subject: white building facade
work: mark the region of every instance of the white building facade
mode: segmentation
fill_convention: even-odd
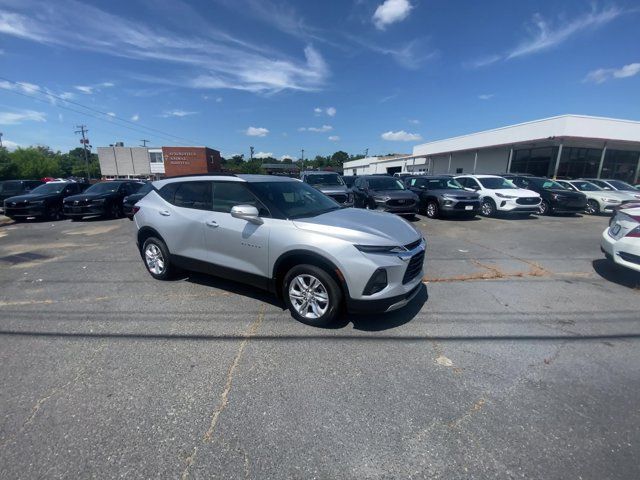
[[[640,171],[640,122],[625,120],[573,115],[564,115],[422,144],[414,147],[412,155],[389,157],[371,157],[344,163],[344,175],[358,175],[378,173],[404,173],[445,174],[474,173],[480,174],[519,173],[528,173],[539,176],[581,178],[615,178],[632,183],[637,182]]]

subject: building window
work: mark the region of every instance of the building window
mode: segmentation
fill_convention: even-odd
[[[608,150],[606,153],[600,178],[608,178],[621,180],[630,183],[634,182],[640,152],[636,151]]]
[[[555,165],[555,159],[557,155],[557,147],[542,147],[544,148],[524,149],[515,150],[510,169],[510,173],[526,173],[543,177],[552,176]]]
[[[562,153],[558,173],[558,177],[579,178],[593,178],[597,177],[598,168],[602,152],[602,150],[576,147],[564,147]]]
[[[149,153],[150,163],[163,163],[163,157],[162,152],[151,152]]]

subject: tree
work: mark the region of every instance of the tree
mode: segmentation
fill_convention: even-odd
[[[330,166],[335,167],[342,169],[345,162],[349,161],[350,158],[348,153],[347,153],[343,151],[337,151],[331,156],[330,161]]]

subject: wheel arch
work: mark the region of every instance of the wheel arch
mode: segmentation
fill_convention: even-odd
[[[148,226],[144,226],[138,230],[137,237],[137,243],[139,251],[142,253],[142,248],[144,243],[147,239],[151,237],[155,237],[163,241],[167,245],[166,241],[164,239],[157,230],[153,228]],[[168,245],[167,248],[168,251]]]
[[[324,269],[336,282],[342,291],[344,298],[349,298],[349,292],[344,275],[335,263],[318,253],[308,250],[298,249],[283,253],[275,262],[272,271],[273,289],[279,298],[283,298],[282,286],[282,282],[287,272],[296,265],[305,264],[310,264]]]

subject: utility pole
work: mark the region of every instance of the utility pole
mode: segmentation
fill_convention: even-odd
[[[3,147],[2,140],[3,133],[1,131],[0,134],[0,148],[2,148]]]
[[[148,142],[150,142],[150,141],[145,139],[141,139],[142,145],[140,146],[145,147],[146,147]]]
[[[90,181],[91,179],[89,167],[89,162],[88,158],[87,147],[89,140],[85,135],[89,131],[86,129],[86,125],[80,125],[75,127],[79,129],[74,132],[77,134],[81,134],[83,138],[79,141],[83,144],[83,148],[86,166],[87,180]]]
[[[369,157],[368,156],[368,150],[370,149],[366,148],[365,151],[365,158]]]
[[[301,158],[302,166],[301,171],[304,171],[304,149],[301,149]]]
[[[252,146],[250,146],[250,161],[254,160],[253,159],[254,151],[254,147]]]

